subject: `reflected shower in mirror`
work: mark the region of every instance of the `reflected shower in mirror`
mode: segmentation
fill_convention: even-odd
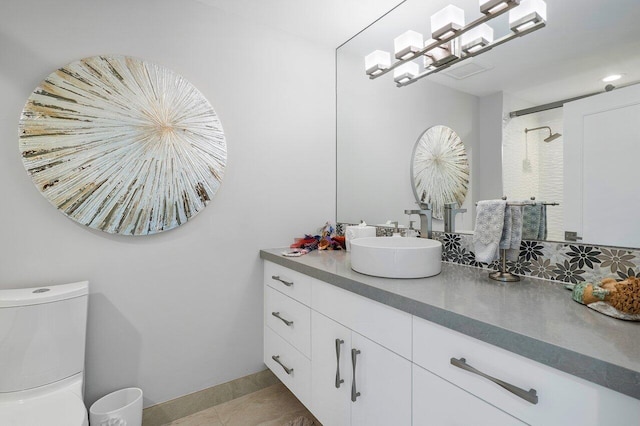
[[[503,173],[503,193],[510,200],[529,200],[533,197],[538,203],[560,203],[546,209],[547,216],[546,239],[553,240],[564,240],[563,211],[563,167],[562,108],[527,115],[506,120],[503,127],[502,165]]]

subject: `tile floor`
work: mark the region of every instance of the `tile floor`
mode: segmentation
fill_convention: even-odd
[[[174,421],[168,424],[172,426],[259,426],[284,426],[302,416],[308,417],[314,426],[322,426],[283,384],[279,383],[263,389]]]

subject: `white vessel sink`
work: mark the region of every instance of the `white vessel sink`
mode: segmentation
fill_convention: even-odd
[[[359,238],[351,241],[351,266],[353,270],[368,275],[389,278],[422,278],[439,274],[441,270],[441,262],[442,246],[441,242],[432,239],[395,237],[368,237],[366,238]]]

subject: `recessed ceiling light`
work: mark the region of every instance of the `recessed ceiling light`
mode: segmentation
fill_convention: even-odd
[[[615,81],[621,78],[623,76],[619,74],[612,74],[614,75],[610,75],[602,79],[603,82],[610,82]]]

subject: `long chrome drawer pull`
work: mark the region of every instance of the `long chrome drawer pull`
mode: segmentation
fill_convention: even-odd
[[[279,319],[284,322],[287,326],[290,326],[295,322],[287,320],[281,317],[279,312],[272,312],[272,316],[273,316]]]
[[[281,277],[277,275],[273,275],[272,278],[274,280],[280,281],[281,282],[285,285],[289,287],[293,285],[295,283],[287,281],[286,281],[280,278]]]
[[[278,356],[273,355],[275,356],[272,356],[272,359],[282,367],[288,375],[292,375],[291,374],[294,370],[293,368],[289,368],[284,365],[279,359],[280,358],[279,354]]]
[[[344,383],[344,379],[340,379],[340,347],[344,342],[344,340],[338,339],[339,338],[335,339],[336,357],[336,369],[335,386],[336,388],[340,388],[340,383]]]
[[[534,388],[528,391],[488,375],[478,370],[467,364],[465,358],[455,359],[457,358],[450,358],[450,363],[455,366],[462,369],[478,375],[487,379],[498,385],[521,398],[533,404],[538,404],[538,399],[537,392]]]
[[[361,353],[361,351],[356,349],[352,349],[351,352],[352,363],[353,371],[353,376],[351,392],[351,401],[354,402],[356,401],[357,397],[361,395],[360,392],[357,392],[356,385],[356,359],[357,355]]]

